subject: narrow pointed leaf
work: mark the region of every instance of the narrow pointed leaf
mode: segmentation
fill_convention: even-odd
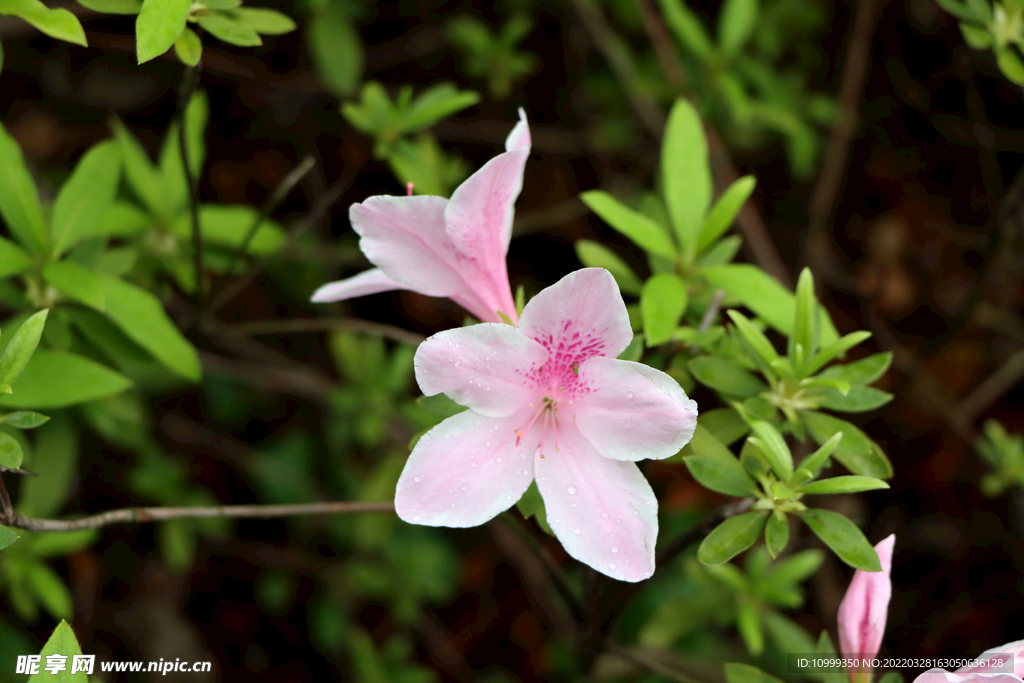
[[[843,475],[810,483],[800,488],[802,493],[810,495],[825,494],[850,493],[889,488],[888,484],[878,479],[872,477]]]
[[[717,200],[705,219],[701,228],[697,251],[703,251],[718,239],[731,226],[742,207],[749,198],[757,184],[754,176],[749,175],[740,178],[731,184]]]
[[[819,377],[825,377],[845,380],[852,385],[861,384],[868,385],[880,378],[890,367],[893,357],[892,352],[882,352],[857,361],[831,366],[819,373]]]
[[[41,667],[39,673],[31,676],[26,683],[87,683],[87,675],[83,672],[71,674],[73,656],[82,654],[82,650],[74,633],[66,621],[62,620],[56,628],[40,653],[42,657],[42,662],[44,666],[49,655],[59,655],[67,658],[67,668],[55,675]],[[57,576],[56,580],[60,584],[58,590],[63,590],[63,594],[67,596],[67,590],[62,581]],[[70,598],[68,594],[68,612],[70,612]],[[54,577],[49,577],[52,582]],[[45,584],[41,588],[46,588]]]
[[[43,274],[47,281],[67,297],[80,302],[102,312],[105,308],[105,287],[103,278],[92,271],[74,262],[66,260],[48,264],[43,270]]]
[[[139,64],[146,62],[168,51],[174,44],[186,27],[186,21],[191,4],[190,0],[144,0],[142,8],[136,20],[137,58]]]
[[[727,683],[783,683],[781,680],[769,674],[754,666],[740,663],[726,663],[723,667]]]
[[[638,296],[642,288],[641,281],[628,264],[610,249],[600,243],[591,240],[581,239],[575,243],[576,256],[584,267],[599,267],[604,268],[612,274],[623,293]]]
[[[770,366],[775,361],[780,358],[771,343],[763,333],[752,325],[748,319],[737,311],[729,309],[727,314],[736,326],[736,328],[754,351],[766,365]]]
[[[21,445],[16,439],[5,432],[0,432],[0,466],[10,469],[16,469],[20,467],[23,461],[24,453]]]
[[[12,529],[0,525],[0,550],[1,550],[11,545],[18,540],[18,534]]]
[[[132,382],[118,373],[96,362],[78,355],[60,351],[38,350],[24,369],[15,393],[0,397],[0,406],[17,408],[46,409],[65,407],[116,394],[131,386]]]
[[[854,523],[841,514],[829,510],[809,509],[797,513],[814,533],[845,563],[857,569],[868,571],[881,571],[881,566],[874,549]]]
[[[708,159],[707,144],[700,116],[687,100],[680,98],[674,104],[667,121],[661,155],[663,195],[675,233],[684,253],[695,255],[698,249],[700,232],[711,198],[711,176]]]
[[[59,8],[50,8],[38,0],[0,0],[0,14],[8,14],[20,17],[48,36],[83,46],[87,45],[84,31],[77,17],[67,9]]]
[[[11,233],[24,248],[34,251],[42,250],[46,242],[46,227],[35,183],[25,164],[21,148],[0,124],[0,214]]]
[[[20,247],[13,242],[4,238],[0,237],[0,278],[6,278],[24,272],[32,267],[32,261],[28,254]]]
[[[670,340],[676,330],[688,304],[686,285],[677,275],[669,273],[660,273],[654,275],[644,283],[640,299],[640,307],[643,318],[644,332],[648,346],[656,346]]]
[[[91,147],[78,163],[71,175],[61,188],[54,203],[51,230],[53,253],[58,256],[93,231],[112,205],[117,191],[122,164],[121,159],[121,147],[116,141],[108,140]]]
[[[859,429],[850,423],[826,414],[813,411],[803,411],[800,416],[814,440],[819,444],[823,444],[838,432],[844,435],[832,455],[854,474],[882,479],[892,478],[893,472],[891,464],[885,456],[874,448],[871,440]]]
[[[20,326],[0,358],[0,384],[10,385],[14,384],[26,367],[37,348],[43,330],[48,313],[45,309],[34,314]]]
[[[789,540],[790,529],[788,519],[785,514],[773,514],[769,516],[766,526],[765,540],[767,549],[772,558],[776,558],[785,548]]]
[[[689,370],[698,381],[728,396],[735,397],[749,397],[764,391],[768,388],[761,380],[744,368],[729,361],[720,358],[708,356],[704,356],[693,359],[689,364]]]
[[[676,250],[669,237],[659,225],[646,216],[629,208],[603,191],[589,191],[581,194],[580,199],[603,220],[616,230],[650,253],[674,259],[676,255]]]
[[[758,420],[752,423],[751,428],[763,444],[762,450],[772,468],[782,481],[787,481],[792,474],[793,468],[793,463],[791,451],[782,436],[774,426],[767,422]]]
[[[740,53],[756,27],[759,15],[758,0],[725,0],[719,15],[718,34],[718,42],[723,53],[728,56],[734,56]]]
[[[811,375],[815,373],[833,359],[839,357],[851,348],[871,337],[871,333],[866,331],[858,331],[846,335],[832,342],[823,341],[826,345],[811,359],[804,369],[804,374]]]
[[[722,564],[751,546],[756,541],[765,525],[766,519],[769,513],[765,511],[754,511],[732,517],[724,521],[709,534],[701,544],[698,550],[698,559],[705,564]]]

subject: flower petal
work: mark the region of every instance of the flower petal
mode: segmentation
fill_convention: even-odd
[[[398,516],[407,522],[431,526],[470,527],[485,523],[518,501],[534,479],[532,453],[537,447],[536,437],[515,448],[514,428],[523,421],[522,412],[507,418],[486,418],[468,410],[445,420],[421,437],[411,454],[397,484],[395,503]]]
[[[697,405],[669,375],[647,365],[604,357],[592,357],[579,366],[580,383],[590,390],[578,396],[573,405],[574,417],[582,433],[601,455],[618,460],[662,459],[676,454],[692,437],[697,422]]]
[[[546,363],[549,354],[545,348],[510,325],[494,323],[482,323],[477,325],[444,331],[431,336],[418,347],[414,360],[415,372],[418,384],[425,395],[444,393],[458,403],[488,417],[506,417],[536,401],[538,394],[537,390],[523,375]]]
[[[942,669],[935,668],[922,673],[915,679],[913,683],[1021,683],[1021,678],[1007,673],[970,673],[966,674],[950,672]]]
[[[524,308],[519,327],[525,335],[540,342],[553,353],[563,341],[567,345],[577,343],[574,362],[578,364],[593,356],[617,357],[628,345],[633,336],[625,306],[615,280],[608,271],[602,268],[584,268],[569,274],[553,285],[541,291]]]
[[[856,571],[838,610],[838,629],[841,651],[845,656],[874,657],[879,651],[885,627],[891,594],[890,574],[895,535],[891,535],[875,546],[882,569],[878,572]]]
[[[523,150],[530,151],[532,143],[529,127],[525,111],[521,106],[518,110],[520,120],[515,126],[507,138],[505,143],[506,151],[510,152]]]
[[[407,289],[407,286],[392,279],[379,269],[372,269],[346,279],[328,283],[317,289],[312,296],[311,301],[317,303],[324,303],[338,301],[398,289]]]
[[[445,212],[445,218],[448,235],[461,253],[469,262],[462,265],[472,268],[482,300],[496,311],[501,311],[515,323],[517,315],[509,284],[505,259],[511,237],[515,201],[518,197],[522,187],[525,164],[530,152],[530,136],[525,114],[521,112],[521,119],[506,141],[507,152],[494,157],[455,190]]]
[[[441,197],[425,195],[409,197],[380,195],[372,197],[350,208],[350,219],[354,230],[361,236],[360,248],[369,260],[407,289],[431,296],[451,298],[482,320],[501,322],[491,306],[478,295],[482,288],[466,277],[466,270],[461,263],[463,259],[445,229],[445,211],[449,201]]]
[[[995,648],[989,649],[976,658],[980,660],[985,660],[994,658],[998,655],[1013,655],[1013,674],[1019,678],[1024,677],[1024,640],[1012,642]],[[997,668],[993,665],[984,665],[975,667],[964,667],[956,671],[957,674],[988,673],[992,672]],[[999,671],[1004,671],[1004,667],[998,667]]]
[[[545,502],[548,523],[568,553],[574,558],[615,579],[634,582],[649,578],[655,569],[655,546],[658,530],[657,501],[649,484],[634,463],[611,460],[598,454],[569,419],[559,419],[557,429],[558,451],[550,447],[550,434],[544,448],[544,457],[538,452],[534,460],[538,488]]]

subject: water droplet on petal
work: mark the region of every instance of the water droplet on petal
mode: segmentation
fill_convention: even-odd
[[[501,463],[503,461],[501,457],[499,457],[496,459],[498,463]]]
[[[478,467],[478,463],[474,462],[473,464],[472,462],[472,468],[476,468]]]
[[[527,459],[527,455],[524,453],[520,453],[520,459],[525,461]]]
[[[451,508],[455,508],[456,507],[456,503],[452,502],[450,505]]]
[[[462,361],[456,361],[454,364],[455,367],[460,367],[462,363]]]
[[[579,492],[578,491],[577,487],[573,486],[569,486],[567,490],[570,495],[575,495]]]
[[[576,528],[575,527],[574,532],[576,535],[580,535],[582,530],[580,528]]]
[[[607,512],[605,512],[603,513],[602,514],[602,518],[606,519],[610,516],[609,515]]]
[[[610,563],[609,562],[608,567],[610,570],[614,570],[617,568],[617,564],[615,563]]]
[[[419,522],[421,518],[419,515],[417,515],[413,517],[413,522]]]
[[[468,485],[462,485],[460,488],[460,490],[464,492],[468,490]]]
[[[617,547],[612,547],[611,550],[612,553],[615,554],[619,552],[619,548]]]
[[[421,480],[422,479],[418,476],[415,476],[414,478],[414,482],[419,483]]]
[[[491,442],[490,440],[486,440],[485,443],[486,446],[491,446]]]

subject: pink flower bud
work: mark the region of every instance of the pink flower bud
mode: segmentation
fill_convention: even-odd
[[[891,535],[875,546],[882,569],[878,572],[856,571],[838,611],[838,631],[841,651],[844,656],[873,658],[879,652],[885,627],[891,592],[890,570],[895,537]],[[857,683],[858,674],[863,675],[868,673],[850,669],[849,674],[852,683]]]

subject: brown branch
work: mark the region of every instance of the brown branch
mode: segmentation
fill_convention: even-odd
[[[826,226],[832,216],[845,174],[850,145],[857,126],[860,104],[868,71],[871,66],[871,44],[880,9],[886,0],[860,0],[857,7],[840,83],[838,108],[823,157],[819,178],[813,190],[808,209],[807,257],[813,271],[821,273],[827,272],[830,247],[830,236]]]
[[[1024,349],[1015,353],[995,372],[978,385],[959,405],[955,411],[962,425],[971,425],[976,418],[1006,393],[1018,384],[1024,376]]]
[[[230,377],[240,383],[254,387],[307,398],[321,403],[328,400],[335,387],[335,383],[328,378],[316,373],[279,367],[273,364],[231,359],[211,353],[200,351],[200,359],[205,373]]]
[[[159,521],[199,518],[256,518],[260,519],[307,515],[315,515],[394,512],[394,502],[329,502],[287,505],[233,505],[227,506],[131,508],[110,511],[73,520],[60,520],[27,518],[15,513],[9,513],[1,520],[4,526],[38,532],[64,532],[102,528],[114,524],[149,523]]]
[[[424,336],[393,325],[352,318],[311,318],[306,319],[272,320],[255,321],[230,325],[211,325],[208,329],[215,336],[228,337],[254,335],[264,335],[337,330],[347,330],[377,334],[391,340],[416,346],[425,340]]]
[[[646,653],[637,649],[624,647],[609,640],[605,644],[605,648],[608,652],[628,661],[639,667],[659,676],[678,683],[702,683],[702,682],[650,656]]]

